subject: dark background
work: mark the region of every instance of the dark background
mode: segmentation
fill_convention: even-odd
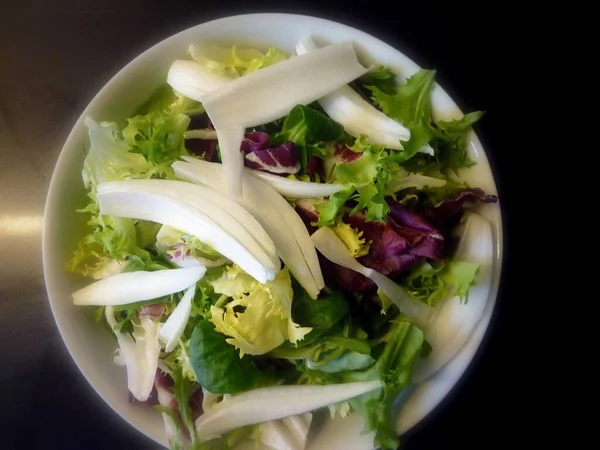
[[[423,67],[437,69],[437,79],[464,111],[487,110],[485,118],[475,128],[485,147],[495,172],[506,226],[511,228],[511,203],[517,183],[507,128],[515,124],[514,97],[508,68],[514,63],[518,25],[506,5],[481,4],[475,7],[445,1],[440,7],[426,2],[395,2],[392,7],[376,1],[339,2],[244,2],[107,0],[97,1],[0,1],[0,22],[0,256],[0,426],[2,449],[147,449],[154,444],[115,415],[84,380],[67,353],[55,327],[45,293],[41,263],[41,214],[54,163],[73,123],[93,96],[117,71],[139,53],[172,34],[202,22],[229,15],[257,12],[292,12],[318,16],[354,26],[392,44]],[[481,438],[499,447],[513,442],[520,416],[526,409],[514,392],[514,322],[516,301],[511,260],[511,234],[505,229],[505,260],[502,285],[496,312],[481,350],[458,387],[434,413],[402,439],[405,449],[486,448]],[[26,230],[10,221],[17,217],[26,218]]]

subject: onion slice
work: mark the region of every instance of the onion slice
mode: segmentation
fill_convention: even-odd
[[[203,276],[206,269],[200,266],[193,266],[188,268],[169,269],[154,271],[140,271],[121,273],[101,279],[76,291],[72,295],[74,305],[113,305],[124,305],[147,300],[151,300],[182,291],[199,280]]]
[[[217,438],[229,431],[243,426],[260,423],[297,415],[312,411],[356,397],[381,387],[381,381],[372,381],[368,382],[358,382],[323,385],[282,385],[256,389],[233,396],[227,400],[217,404],[197,419],[195,423],[197,436],[200,441],[206,441]]]

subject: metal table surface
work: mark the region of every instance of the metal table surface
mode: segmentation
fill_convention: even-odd
[[[402,5],[396,13],[370,1],[350,3],[306,2],[170,2],[131,0],[29,2],[4,0],[0,14],[0,379],[2,449],[145,449],[155,447],[152,442],[122,421],[93,391],[71,360],[56,329],[45,293],[41,255],[41,231],[45,197],[56,159],[72,125],[90,99],[114,73],[143,50],[175,32],[216,17],[249,12],[293,12],[319,16],[356,26],[398,47],[422,66],[438,69],[437,78],[464,110],[484,109],[489,112],[477,129],[496,171],[501,196],[507,192],[502,176],[509,171],[502,134],[505,93],[497,83],[497,57],[503,53],[505,43],[493,41],[501,34],[501,26],[489,20],[503,14],[502,7],[471,10],[452,3],[442,9],[428,5]],[[439,448],[450,443],[465,448],[480,448],[480,436],[493,435],[497,444],[508,441],[496,412],[513,400],[507,390],[497,386],[496,377],[503,372],[507,355],[501,343],[509,331],[506,313],[508,282],[506,272],[496,315],[477,359],[458,387],[436,412],[403,439],[405,449]]]

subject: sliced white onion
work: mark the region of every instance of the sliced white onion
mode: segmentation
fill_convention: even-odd
[[[285,116],[297,104],[308,104],[337,88],[350,82],[366,73],[366,69],[359,63],[351,41],[328,46],[305,55],[293,57],[235,79],[206,95],[203,99],[203,105],[216,129],[235,126],[250,127],[264,124]]]
[[[190,60],[176,60],[171,65],[167,75],[167,83],[176,91],[193,100],[201,102],[204,96],[208,93],[221,87],[231,81],[231,77],[215,73],[199,62]]]
[[[244,392],[216,405],[197,419],[195,424],[198,439],[203,442],[216,438],[229,431],[244,426],[298,415],[347,400],[382,387],[379,381],[322,385],[290,385],[266,387]]]
[[[190,316],[192,307],[192,302],[195,292],[196,284],[195,284],[186,289],[185,293],[176,307],[166,320],[161,328],[159,335],[159,339],[165,344],[165,352],[172,352],[175,348],[186,326]]]
[[[217,223],[229,234],[236,237],[246,248],[266,265],[270,264],[278,270],[280,266],[273,241],[262,227],[251,214],[228,196],[209,188],[195,184],[181,181],[156,179],[140,179],[105,183],[98,187],[98,192],[146,192],[161,195],[167,195],[186,202]]]
[[[251,242],[240,242],[239,237],[244,230],[242,226],[232,235],[225,231],[221,225],[185,201],[167,193],[159,194],[142,190],[116,190],[112,189],[104,192],[102,183],[98,188],[97,197],[101,213],[108,216],[134,218],[156,222],[197,237],[215,250],[235,263],[262,284],[274,278],[279,268],[270,263],[267,256],[259,258],[248,250],[244,243],[250,247],[255,245]]]
[[[400,123],[389,117],[365,100],[348,85],[344,85],[318,99],[319,103],[328,116],[342,125],[347,132],[355,137],[366,134],[368,143],[380,145],[393,149],[403,149],[401,141],[408,141],[410,137],[410,130]],[[296,50],[299,55],[309,54],[320,49],[309,36],[304,36],[296,45]]]
[[[121,273],[104,278],[82,288],[72,294],[74,305],[124,305],[136,302],[154,299],[182,291],[199,280],[203,275],[206,269],[200,266],[186,268],[170,269],[155,271],[140,271]]]
[[[184,132],[184,139],[194,139],[213,140],[217,140],[217,135],[216,130],[210,129],[195,129],[189,130]]]
[[[309,413],[288,417],[274,421],[264,422],[259,425],[260,437],[261,442],[276,450],[304,450],[308,434],[312,420],[312,413]]]
[[[245,171],[267,183],[271,187],[280,194],[288,197],[297,198],[311,198],[328,197],[343,189],[345,186],[338,184],[331,184],[311,182],[290,179],[275,175],[265,172],[246,168]]]
[[[105,316],[117,339],[121,358],[125,361],[127,373],[128,389],[137,400],[146,402],[152,390],[156,373],[160,351],[158,336],[161,324],[148,316],[140,317],[140,325],[134,325],[133,339],[129,334],[122,333],[114,329],[116,322],[112,306],[105,306]]]
[[[306,261],[318,288],[322,289],[325,285],[319,262],[317,253],[314,245],[311,240],[310,235],[304,223],[298,214],[290,204],[279,194],[267,184],[258,178],[248,177],[248,183],[263,197],[264,201],[271,203],[281,212],[282,216],[288,225],[294,236]]]
[[[260,180],[254,180],[245,172],[243,179],[245,198],[240,201],[243,206],[254,215],[274,241],[278,254],[294,276],[312,298],[316,298],[320,290],[324,285],[321,274],[318,282],[315,278],[314,273],[320,274],[320,267],[314,246],[302,221],[296,212],[283,197],[271,190],[270,196],[266,197],[264,189],[260,189]],[[184,157],[188,162],[177,162],[171,165],[178,175],[189,180],[219,189],[223,192],[226,188],[219,182],[222,178],[223,168],[221,164],[205,162],[192,158]],[[311,248],[313,253],[313,258],[309,261],[305,256],[311,254]],[[302,231],[306,238],[299,240],[298,235],[302,236]],[[307,250],[302,246],[310,246]],[[312,269],[311,264],[317,266]]]

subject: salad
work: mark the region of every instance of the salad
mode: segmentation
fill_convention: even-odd
[[[467,152],[467,137],[483,112],[472,112],[455,121],[434,120],[431,101],[436,71],[422,69],[405,79],[384,64],[364,68],[349,41],[320,47],[308,36],[297,42],[295,55],[285,54],[273,46],[266,51],[201,43],[189,45],[189,58],[173,61],[164,84],[124,124],[86,117],[90,143],[81,175],[90,200],[80,211],[88,216],[89,233],[80,240],[66,268],[90,281],[73,294],[73,304],[88,308],[116,339],[115,363],[125,367],[131,402],[145,403],[162,415],[171,449],[230,449],[249,439],[277,450],[303,450],[315,411],[328,410],[332,417],[358,413],[364,420],[364,433],[373,433],[373,447],[397,449],[399,441],[394,425],[395,400],[404,389],[433,375],[457,353],[483,313],[483,303],[468,301],[484,265],[491,263],[491,224],[476,212],[483,203],[497,203],[497,197],[462,181],[459,174],[475,164]]]

